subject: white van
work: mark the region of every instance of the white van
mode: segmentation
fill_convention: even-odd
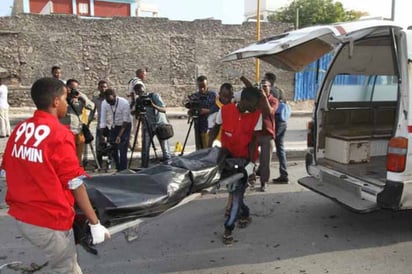
[[[412,31],[404,29],[392,21],[366,20],[322,26],[309,27],[268,38],[224,56],[223,61],[228,61],[253,57],[259,58],[277,67],[291,71],[300,71],[307,65],[329,52],[334,52],[334,57],[318,91],[313,114],[313,118],[308,127],[306,165],[309,176],[299,179],[300,184],[358,212],[367,212],[381,208],[397,210],[412,208],[412,101],[410,95],[412,91]]]

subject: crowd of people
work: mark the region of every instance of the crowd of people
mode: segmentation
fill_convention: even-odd
[[[130,165],[127,157],[128,150],[141,152],[141,168],[149,167],[150,155],[150,149],[155,133],[156,127],[163,123],[168,123],[165,105],[159,93],[146,93],[145,81],[147,76],[147,69],[143,67],[136,70],[135,75],[128,83],[128,89],[124,97],[120,96],[105,80],[100,80],[97,84],[98,94],[89,99],[87,95],[81,91],[80,83],[76,79],[62,80],[62,72],[60,67],[54,66],[51,73],[53,77],[65,83],[68,89],[68,113],[60,119],[61,123],[68,126],[75,136],[76,151],[80,165],[85,166],[88,162],[83,159],[85,149],[84,124],[89,125],[95,118],[97,122],[94,145],[96,162],[98,168],[103,168],[103,157],[107,156],[114,164],[117,171],[126,170]],[[163,156],[162,161],[167,164],[171,157],[169,140],[159,140]],[[148,104],[143,105],[142,99],[146,96],[149,100]],[[111,168],[106,166],[106,170]]]
[[[127,156],[128,150],[135,152],[141,152],[141,168],[148,168],[150,161],[150,151],[151,147],[155,148],[153,141],[156,136],[160,145],[163,163],[169,163],[172,157],[169,141],[164,139],[159,139],[156,133],[156,127],[161,124],[169,123],[166,114],[166,106],[159,93],[154,92],[148,93],[145,84],[148,72],[145,67],[139,68],[135,71],[135,75],[128,83],[128,87],[124,97],[120,96],[109,84],[106,80],[100,80],[97,84],[97,94],[90,98],[83,92],[79,81],[75,79],[63,80],[62,68],[54,65],[51,69],[51,76],[65,84],[68,90],[67,100],[68,104],[68,111],[64,117],[59,118],[60,122],[68,127],[75,136],[76,154],[81,166],[87,166],[87,146],[83,131],[84,125],[89,126],[94,119],[97,123],[92,150],[96,150],[94,155],[98,169],[110,169],[109,164],[113,161],[115,170],[121,171],[129,167]],[[262,95],[258,108],[262,111],[263,127],[258,133],[257,143],[260,150],[255,176],[249,177],[249,188],[264,192],[270,178],[270,170],[269,165],[274,147],[279,161],[279,176],[270,182],[275,183],[288,183],[287,162],[284,147],[284,138],[287,126],[286,121],[282,121],[277,112],[279,102],[286,102],[283,92],[275,85],[276,79],[275,74],[268,72],[258,86],[258,92]],[[221,133],[213,131],[217,115],[223,106],[232,102],[240,102],[241,91],[234,91],[233,86],[229,83],[222,84],[218,93],[209,88],[207,76],[201,75],[196,80],[197,91],[188,96],[188,115],[193,119],[195,144],[196,150],[220,145]],[[0,138],[10,136],[10,124],[8,115],[7,88],[0,80]],[[252,83],[242,75],[240,79],[246,87],[253,87]],[[258,176],[260,181],[260,186],[255,188],[255,181]],[[108,156],[108,161],[103,162],[103,156]],[[143,99],[148,99],[148,105]]]
[[[80,82],[75,79],[62,80],[62,69],[55,65],[51,71],[52,77],[41,78],[34,83],[31,89],[31,97],[37,109],[32,117],[19,123],[12,133],[8,116],[7,87],[0,82],[0,138],[9,137],[0,168],[6,173],[8,190],[6,196],[6,201],[10,208],[8,213],[15,218],[19,230],[30,242],[44,251],[49,261],[48,268],[65,273],[81,273],[74,245],[72,228],[74,217],[74,201],[88,219],[94,245],[110,237],[109,231],[101,225],[90,203],[83,181],[88,176],[83,167],[84,163],[82,158],[87,141],[85,127],[89,126],[92,120],[98,119],[95,135],[96,161],[100,167],[108,150],[118,172],[128,168],[127,152],[138,147],[142,156],[141,164],[143,168],[149,167],[149,153],[158,125],[168,123],[165,105],[159,93],[147,93],[145,83],[147,68],[137,68],[135,77],[129,81],[129,88],[125,97],[120,96],[104,79],[97,83],[98,94],[91,99],[81,90]],[[260,187],[255,189],[263,192],[270,178],[270,163],[274,146],[279,160],[279,175],[272,183],[288,183],[287,163],[284,148],[284,138],[287,125],[277,112],[279,103],[285,103],[284,93],[275,86],[276,76],[272,73],[267,73],[256,88],[246,77],[240,77],[245,86],[240,92],[235,92],[230,82],[222,84],[218,93],[209,89],[207,76],[197,77],[197,91],[189,96],[187,105],[188,113],[194,122],[196,149],[204,149],[214,146],[220,146],[232,157],[243,161],[247,176],[235,182],[228,188],[229,195],[225,215],[223,242],[228,245],[233,242],[232,232],[237,221],[240,228],[246,227],[251,221],[248,207],[244,201],[246,187],[255,188],[256,177],[260,177]],[[168,164],[171,158],[169,141],[158,137],[162,151],[164,164]],[[22,151],[32,150],[30,158]]]

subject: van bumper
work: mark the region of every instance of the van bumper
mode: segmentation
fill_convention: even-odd
[[[392,181],[387,180],[384,188],[377,196],[377,203],[378,207],[388,209],[394,210],[398,210],[402,208],[401,207],[400,203],[403,191],[404,185],[402,182],[398,182]]]

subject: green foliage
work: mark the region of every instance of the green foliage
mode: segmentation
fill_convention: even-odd
[[[327,24],[338,22],[350,21],[358,19],[363,16],[368,14],[353,10],[345,11],[343,5],[339,2],[333,3],[333,0],[293,0],[290,5],[282,8],[278,11],[268,16],[269,22],[275,22],[294,23],[296,28],[300,28],[314,25]],[[297,14],[300,14],[297,21]],[[297,22],[299,26],[296,26]]]

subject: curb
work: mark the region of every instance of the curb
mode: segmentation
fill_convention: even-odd
[[[188,119],[188,114],[185,112],[177,112],[169,111],[171,112],[166,112],[169,119]],[[297,112],[292,112],[291,117],[306,117],[310,118],[312,116],[312,112],[310,111],[295,111]]]
[[[10,119],[18,119],[30,117],[32,114],[36,109],[37,108],[31,107],[10,107]],[[170,108],[166,111],[168,119],[188,119],[188,115],[186,110],[181,108]],[[292,117],[309,117],[312,115],[312,111],[302,110],[292,110],[291,118]]]

